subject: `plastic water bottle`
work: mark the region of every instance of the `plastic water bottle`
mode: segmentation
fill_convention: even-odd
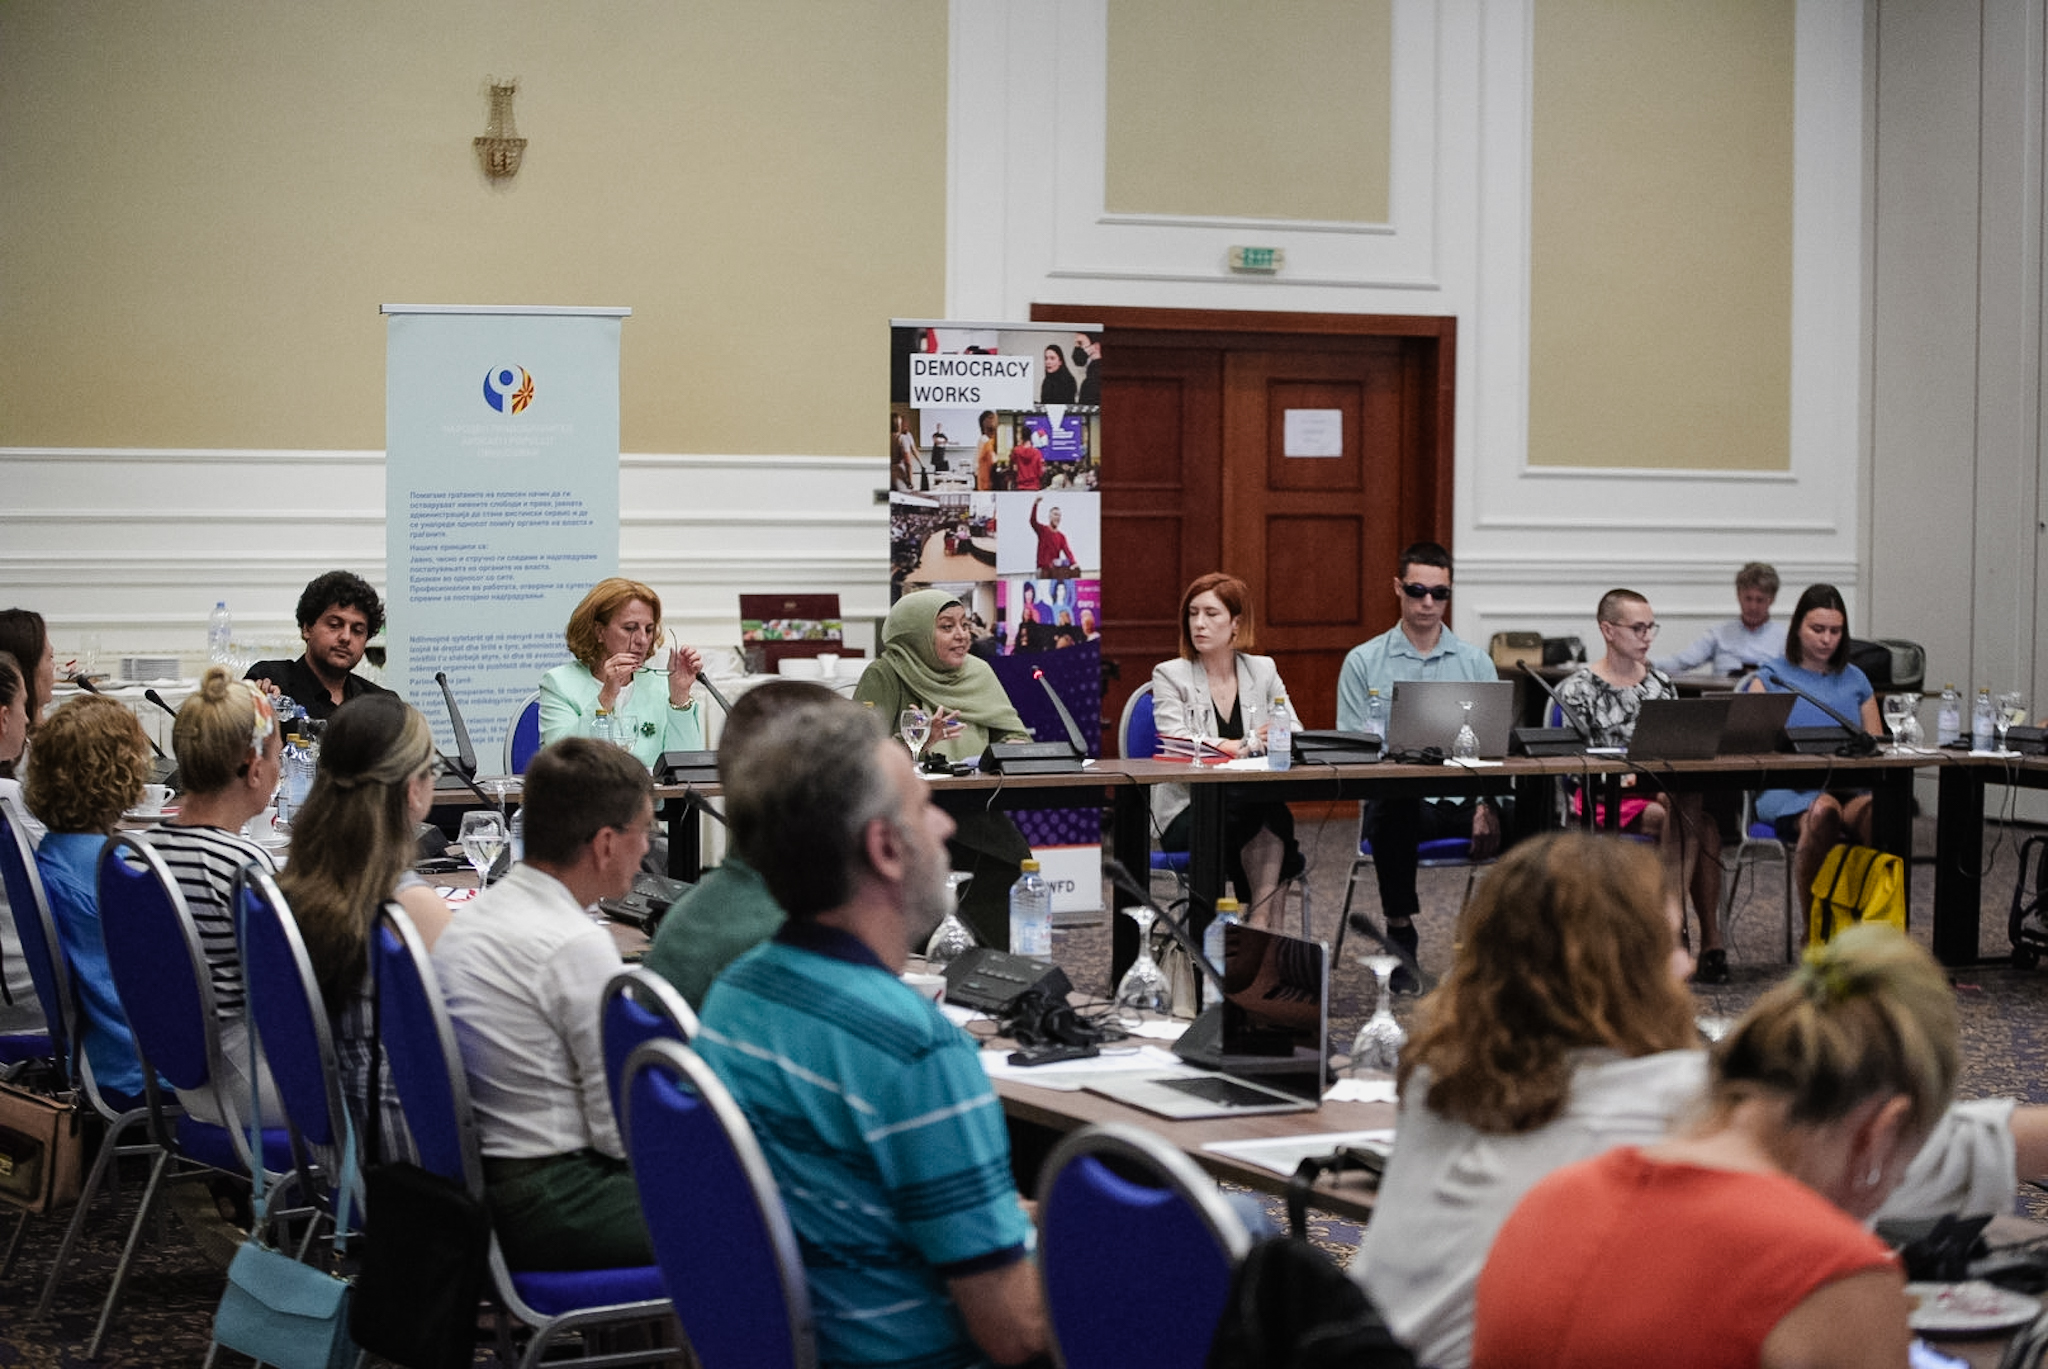
[[[1945,747],[1959,740],[1961,735],[1960,696],[1953,682],[1945,685],[1941,693],[1937,719],[1937,746]]]
[[[281,754],[281,782],[278,797],[278,825],[288,826],[299,809],[304,804],[312,786],[317,769],[317,744],[302,733],[292,733],[285,738]]]
[[[598,708],[593,716],[590,735],[593,739],[608,745],[617,745],[619,734],[614,716],[608,709]]]
[[[1236,898],[1226,895],[1216,899],[1214,916],[1204,932],[1202,944],[1203,956],[1220,975],[1226,973],[1226,928],[1241,923],[1240,906]],[[1215,985],[1203,977],[1203,995],[1206,1000],[1213,1001],[1217,992]]]
[[[1386,711],[1386,702],[1378,690],[1369,688],[1364,719],[1361,730],[1364,735],[1377,739],[1383,740],[1385,735]]]
[[[1051,959],[1051,891],[1040,873],[1039,861],[1027,859],[1021,862],[1021,875],[1011,888],[1009,898],[1010,950],[1013,954],[1039,959]]]
[[[1980,688],[1975,699],[1972,716],[1971,751],[1976,752],[1991,752],[1994,743],[1995,715],[1989,688]]]
[[[1268,765],[1271,770],[1286,770],[1292,767],[1292,719],[1285,695],[1275,697],[1269,717],[1267,735]]]
[[[523,828],[524,824],[524,808],[522,807],[512,814],[509,829],[509,841],[512,862],[516,864],[524,860]]]
[[[207,654],[209,662],[228,662],[231,655],[232,621],[230,613],[222,600],[217,602],[209,617],[207,635]]]

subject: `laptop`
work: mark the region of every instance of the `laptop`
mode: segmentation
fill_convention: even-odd
[[[1729,709],[1729,695],[1708,697],[1643,700],[1625,756],[1632,761],[1667,761],[1709,759],[1719,755]]]
[[[1508,681],[1395,682],[1386,748],[1393,752],[1411,752],[1433,747],[1449,755],[1460,727],[1468,721],[1463,701],[1472,701],[1469,722],[1477,738],[1480,758],[1505,758],[1514,717],[1514,685]]]
[[[1730,708],[1718,754],[1726,756],[1772,753],[1787,750],[1789,746],[1785,728],[1789,713],[1797,701],[1797,696],[1781,693],[1737,691],[1729,695]]]
[[[1328,1030],[1328,952],[1323,943],[1238,924],[1225,929],[1224,1002],[1207,1010],[1186,1035],[1220,1034],[1220,1048],[1211,1056],[1222,1068],[1197,1072],[1106,1074],[1089,1077],[1087,1090],[1174,1120],[1310,1111],[1318,1107],[1325,1082]],[[1280,1074],[1307,1081],[1313,1091],[1306,1097],[1243,1076],[1247,1073]]]

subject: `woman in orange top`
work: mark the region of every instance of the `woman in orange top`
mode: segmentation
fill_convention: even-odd
[[[1479,1280],[1472,1365],[1568,1369],[1651,1362],[1684,1368],[1906,1365],[1911,1338],[1901,1270],[1889,1249],[1862,1225],[1893,1190],[1950,1101],[1959,1067],[1954,994],[1929,955],[1889,927],[1865,923],[1812,951],[1801,970],[1762,998],[1713,1051],[1706,1113],[1695,1127],[1657,1145],[1622,1147],[1555,1172],[1532,1189],[1500,1231]]]

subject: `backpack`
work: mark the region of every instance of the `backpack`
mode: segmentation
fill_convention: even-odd
[[[1229,1298],[1206,1359],[1206,1369],[1414,1369],[1415,1359],[1398,1342],[1363,1290],[1322,1251],[1296,1235],[1266,1237],[1255,1245],[1233,1275]]]

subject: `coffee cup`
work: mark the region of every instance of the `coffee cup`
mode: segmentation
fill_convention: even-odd
[[[901,975],[901,980],[922,996],[937,1004],[943,1001],[947,985],[944,975],[907,972]]]
[[[144,784],[142,791],[142,797],[138,806],[141,811],[152,814],[161,813],[171,797],[172,791],[168,785],[158,784]]]

